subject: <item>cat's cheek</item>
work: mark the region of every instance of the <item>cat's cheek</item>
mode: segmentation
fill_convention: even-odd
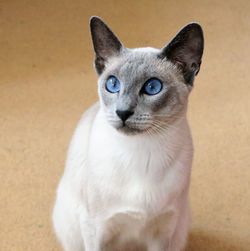
[[[102,90],[102,93],[100,93],[99,98],[105,108],[110,110],[111,109],[115,110],[115,108],[116,98],[117,94],[113,94],[109,93],[105,90]]]
[[[106,119],[106,124],[107,122],[108,126],[112,128],[113,130],[118,132],[123,126],[124,128],[124,126],[123,122],[119,119],[117,119],[117,118],[114,114],[110,114],[109,111],[105,111],[107,112],[104,111],[105,115]]]

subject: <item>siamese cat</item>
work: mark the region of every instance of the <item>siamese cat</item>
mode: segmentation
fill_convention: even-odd
[[[189,94],[192,89],[195,76],[199,72],[203,50],[204,42],[202,28],[198,23],[191,23],[186,26],[165,46],[161,49],[149,48],[140,48],[130,49],[125,47],[105,23],[98,17],[92,17],[90,21],[90,27],[95,55],[95,66],[98,76],[98,87],[99,101],[87,110],[80,121],[74,134],[69,148],[65,171],[58,187],[56,200],[53,215],[53,221],[56,234],[65,251],[183,251],[186,245],[190,223],[190,215],[188,197],[193,151],[192,139],[186,116]]]

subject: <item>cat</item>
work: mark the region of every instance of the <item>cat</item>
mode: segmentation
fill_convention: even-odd
[[[162,49],[148,48],[129,49],[124,47],[117,37],[99,17],[92,17],[90,21],[90,27],[95,55],[95,67],[99,77],[98,84],[99,101],[86,111],[79,123],[72,139],[69,149],[64,173],[57,190],[57,196],[53,213],[53,221],[56,234],[65,251],[119,251],[123,250],[146,251],[183,251],[186,245],[190,223],[190,214],[188,202],[188,194],[193,153],[193,147],[191,135],[186,116],[189,94],[192,89],[195,76],[199,72],[204,44],[203,32],[201,26],[196,23],[191,23],[186,26]]]

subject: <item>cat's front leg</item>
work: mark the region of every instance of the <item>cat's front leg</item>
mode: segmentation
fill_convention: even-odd
[[[84,249],[85,247],[84,251],[101,251],[101,248],[99,244],[96,239],[95,237],[88,233],[85,233],[84,236]]]
[[[81,226],[82,234],[84,241],[84,247],[85,247],[84,251],[100,251],[102,250],[103,230],[103,224],[92,219],[84,219],[84,220],[80,222],[82,223]]]
[[[174,212],[168,212],[160,216],[151,223],[150,227],[149,236],[148,247],[148,251],[180,251],[184,250],[186,243],[190,222],[190,219],[188,203],[183,203],[181,210]]]
[[[180,245],[179,243],[172,243],[168,240],[159,240],[157,241],[151,242],[147,250],[148,251],[181,251],[185,250],[183,248],[183,244],[181,248]]]
[[[168,245],[167,241],[153,240],[155,241],[151,241],[148,246],[147,250],[150,251],[169,251],[168,249]]]

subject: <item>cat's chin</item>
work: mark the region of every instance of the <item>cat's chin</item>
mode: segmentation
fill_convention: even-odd
[[[133,128],[126,125],[125,125],[123,126],[122,126],[118,128],[116,128],[118,131],[124,134],[129,135],[133,135],[140,134],[144,132],[145,132],[145,130],[136,128]]]
[[[150,126],[151,125],[143,125],[143,126],[137,123],[132,122],[128,121],[127,121],[124,123],[120,121],[109,121],[109,124],[116,130],[120,133],[127,135],[136,135],[146,133]]]
[[[112,126],[119,132],[126,135],[134,135],[141,134],[146,132],[147,128],[135,126],[136,125],[126,124],[128,123],[124,124],[118,123],[120,124],[113,124]]]

